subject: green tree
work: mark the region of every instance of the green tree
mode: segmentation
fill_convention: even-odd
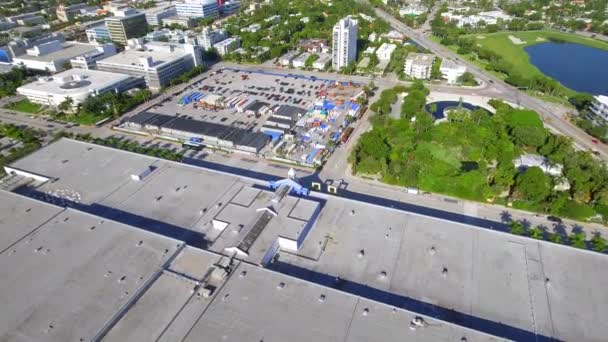
[[[69,96],[67,96],[61,103],[57,105],[57,109],[60,111],[65,112],[71,112],[73,108],[74,102],[74,100]]]
[[[519,174],[516,178],[516,190],[522,195],[524,199],[536,202],[544,201],[549,195],[551,191],[549,177],[543,173],[543,171],[538,167],[530,167]]]
[[[524,225],[521,222],[517,221],[513,221],[509,223],[511,233],[517,235],[525,235],[526,233],[526,229]]]
[[[594,251],[600,252],[604,252],[606,250],[607,246],[606,240],[602,237],[601,233],[597,232],[595,232],[591,241],[592,247]]]
[[[534,239],[541,240],[544,238],[544,231],[539,227],[535,227],[528,230],[528,236]]]
[[[586,244],[586,237],[584,232],[579,231],[570,235],[571,246],[582,249],[586,249],[587,245]]]
[[[524,146],[538,147],[544,144],[546,140],[547,136],[547,130],[541,127],[525,126],[519,126],[514,128],[511,132],[515,142],[519,145]]]

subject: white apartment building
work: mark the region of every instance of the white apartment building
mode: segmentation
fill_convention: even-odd
[[[448,59],[443,59],[441,63],[440,70],[442,74],[442,78],[446,79],[449,84],[453,84],[457,83],[459,78],[467,71],[466,67],[462,65],[459,65],[453,61]]]
[[[409,6],[403,7],[399,10],[399,15],[402,16],[418,16],[423,14],[427,12],[429,8],[421,4],[410,4]]]
[[[127,75],[93,70],[71,69],[57,74],[51,77],[42,77],[35,81],[18,88],[17,93],[26,97],[31,102],[52,107],[56,107],[69,97],[73,100],[74,109],[88,97],[102,94],[111,91],[123,92],[136,86],[143,86],[143,79]]]
[[[384,61],[382,60],[387,61],[391,59],[392,54],[395,50],[398,47],[394,44],[387,43],[383,43],[375,52],[379,60]]]
[[[429,79],[431,75],[432,68],[435,56],[431,54],[415,53],[409,53],[407,56],[404,67],[404,73],[409,76],[415,79]]]
[[[214,44],[213,47],[217,50],[218,54],[222,56],[227,54],[239,48],[240,48],[240,37],[236,36],[235,37],[231,37]]]
[[[292,66],[295,68],[304,68],[307,60],[312,54],[307,52],[304,53],[297,57],[292,60]]]
[[[608,96],[600,95],[599,96],[595,96],[595,100],[592,104],[590,108],[591,112],[604,121],[608,121]]]
[[[177,11],[174,5],[164,5],[163,6],[159,6],[151,8],[144,10],[146,20],[149,26],[162,26],[162,20],[173,16],[177,15]]]
[[[199,43],[204,49],[208,50],[214,47],[213,45],[227,38],[227,33],[223,30],[215,30],[209,27],[204,27],[201,34],[198,38],[199,38]]]
[[[185,0],[184,3],[177,3],[176,5],[177,15],[179,16],[195,18],[213,18],[219,16],[219,7],[216,0]]]
[[[332,65],[333,69],[338,70],[346,66],[350,63],[356,60],[357,46],[357,40],[358,24],[356,20],[347,17],[340,20],[333,28],[332,53]]]

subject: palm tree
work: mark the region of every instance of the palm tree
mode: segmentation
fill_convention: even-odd
[[[57,109],[63,112],[65,112],[72,111],[74,103],[74,101],[71,97],[67,96],[57,107]]]

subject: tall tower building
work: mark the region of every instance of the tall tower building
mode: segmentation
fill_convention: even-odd
[[[332,66],[334,70],[338,70],[346,66],[351,62],[356,61],[357,45],[357,21],[349,17],[347,17],[340,20],[333,28],[333,39],[332,43],[333,47],[332,52]]]

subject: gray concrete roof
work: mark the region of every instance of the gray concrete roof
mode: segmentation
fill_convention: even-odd
[[[608,267],[608,256],[534,240],[336,197],[323,198],[323,208],[311,232],[297,253],[280,252],[276,261],[268,266],[275,270],[393,306],[410,310],[492,334],[519,340],[534,339],[534,333],[563,340],[602,340],[608,330],[602,319],[608,314],[608,307],[598,304],[608,302],[608,273],[600,271]],[[214,230],[210,221],[222,215],[229,221],[245,224],[255,210],[260,194],[271,198],[268,193],[251,188],[253,180],[102,147],[63,139],[16,162],[15,167],[53,178],[36,189],[35,195],[49,199],[48,194],[79,194],[80,202],[76,207],[138,227],[184,240],[193,231],[202,241],[199,245],[220,254],[239,239],[238,227],[230,226],[220,233]],[[247,261],[257,263],[276,239],[286,229],[280,220],[271,221],[254,243]],[[190,273],[185,278],[198,281],[205,276],[207,267],[188,272],[189,264],[200,265],[215,263],[203,258],[175,268],[177,274]],[[287,196],[285,204],[296,203],[295,210],[283,218],[305,216],[311,211],[306,200],[298,204],[296,198]],[[179,327],[167,328],[175,336],[194,325],[195,318],[181,318],[176,321]],[[186,302],[183,309],[194,315],[205,310],[200,302]],[[137,174],[150,165],[157,168],[141,181],[131,181],[130,174]],[[251,317],[232,310],[234,316],[247,322]],[[210,339],[223,337],[219,332],[210,328]],[[218,321],[229,313],[210,308],[212,313],[217,311]],[[244,327],[235,329],[234,337],[249,330]],[[326,333],[323,323],[319,323],[319,337]],[[276,307],[285,308],[287,302],[276,302]],[[260,326],[271,325],[260,317]],[[299,318],[303,313],[295,312],[293,317]],[[42,215],[32,225],[47,217]],[[158,288],[161,293],[172,292]],[[364,336],[366,329],[357,333]]]
[[[293,342],[328,341],[457,341],[464,337],[471,341],[494,341],[499,339],[424,317],[429,327],[410,330],[409,324],[416,314],[334,290],[247,264],[241,263],[213,300],[200,319],[188,333],[184,341],[283,341],[288,340]]]
[[[133,298],[146,282],[150,281],[163,264],[175,253],[179,245],[178,241],[153,234],[71,209],[64,210],[48,205],[42,205],[32,200],[15,199],[13,195],[0,191],[0,203],[11,201],[22,211],[33,206],[32,215],[37,211],[55,211],[56,215],[38,228],[35,223],[22,229],[23,238],[11,247],[0,254],[0,290],[2,301],[2,312],[0,320],[0,341],[69,341],[90,340]],[[1,221],[0,230],[11,229],[12,222]],[[0,208],[5,216],[5,208]]]
[[[337,276],[343,280],[333,285],[340,289],[420,312],[433,313],[437,316],[485,331],[520,340],[529,340],[534,333],[563,340],[577,340],[584,336],[586,340],[601,340],[608,331],[608,327],[593,317],[602,317],[608,314],[608,308],[593,303],[608,302],[608,294],[602,290],[608,282],[608,273],[598,271],[608,266],[608,256],[473,227],[341,199],[330,199],[327,203],[298,256],[282,252],[271,268],[306,279],[313,279],[330,284]]]

